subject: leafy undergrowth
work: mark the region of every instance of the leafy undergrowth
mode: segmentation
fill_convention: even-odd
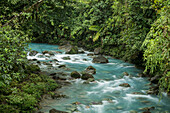
[[[48,75],[37,74],[31,73],[34,71],[35,73],[35,66],[30,66],[27,68],[31,70],[29,72],[32,74],[26,74],[26,77],[20,82],[16,80],[14,80],[9,84],[11,85],[1,85],[0,90],[0,112],[5,113],[20,113],[18,112],[26,113],[34,111],[39,107],[38,104],[38,103],[41,99],[41,97],[42,95],[51,91],[54,91],[58,86],[55,81],[47,76]],[[38,68],[37,69],[38,71]]]
[[[16,28],[8,26],[4,27],[0,28],[0,112],[3,113],[22,113],[27,112],[25,113],[31,112],[37,109],[38,107],[38,103],[41,99],[42,95],[51,91],[55,90],[58,86],[55,81],[50,78],[46,75],[43,75],[39,74],[40,70],[40,69],[37,65],[29,64],[28,60],[26,59],[28,47],[27,44],[29,42],[28,37],[26,34],[17,28]]]

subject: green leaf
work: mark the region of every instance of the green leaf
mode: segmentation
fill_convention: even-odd
[[[93,39],[94,43],[97,39],[98,41],[99,35],[100,37],[100,32],[97,32],[97,33]]]
[[[93,25],[89,27],[89,30],[94,31],[99,31],[100,29],[100,27],[96,25]]]

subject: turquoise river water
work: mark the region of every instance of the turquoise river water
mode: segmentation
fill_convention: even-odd
[[[92,52],[85,51],[85,54],[76,54],[72,55],[66,54],[61,50],[59,50],[57,45],[31,43],[29,45],[31,49],[40,52],[35,56],[28,56],[28,59],[33,59],[35,58],[41,61],[56,59],[58,59],[60,64],[65,64],[70,70],[65,71],[69,73],[73,71],[77,71],[80,72],[84,70],[89,66],[93,66],[96,70],[96,74],[94,74],[95,81],[88,84],[83,84],[84,81],[80,79],[70,80],[71,85],[65,86],[58,90],[63,94],[68,96],[70,98],[64,98],[57,100],[57,99],[47,103],[48,105],[39,110],[48,113],[50,109],[54,108],[58,110],[70,112],[76,108],[76,112],[75,110],[74,113],[141,113],[143,112],[142,108],[151,107],[155,108],[149,111],[152,113],[170,113],[170,97],[168,97],[166,93],[162,93],[162,98],[160,101],[160,97],[155,95],[149,95],[145,92],[149,89],[150,85],[147,84],[151,83],[146,78],[138,77],[138,74],[142,72],[142,70],[136,68],[134,64],[127,63],[121,60],[116,59],[106,56],[110,62],[106,64],[98,64],[92,63],[92,57],[86,55]],[[48,57],[46,56],[40,58],[39,55],[42,55],[41,52],[46,50],[51,51],[62,51],[62,54],[55,54],[55,56]],[[122,83],[128,83],[132,87],[124,87],[118,86]],[[63,60],[62,57],[65,57],[68,56],[72,59],[68,60]],[[130,76],[123,76],[123,72],[126,72],[130,74]],[[133,92],[139,92],[142,94],[133,94]],[[58,65],[53,64],[53,68]],[[72,105],[76,102],[80,104]],[[43,65],[40,66],[43,67]],[[87,59],[85,60],[82,59]]]

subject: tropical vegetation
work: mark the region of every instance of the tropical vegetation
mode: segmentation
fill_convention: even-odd
[[[7,112],[4,110],[12,110],[9,112],[23,112],[32,111],[37,106],[38,100],[42,94],[54,89],[57,87],[51,79],[43,75],[38,75],[34,73],[35,71],[31,67],[26,58],[28,49],[28,43],[33,42],[59,44],[68,39],[70,42],[83,47],[89,50],[92,50],[97,47],[103,48],[103,54],[110,55],[116,58],[119,58],[145,68],[144,73],[153,76],[160,75],[159,82],[160,92],[165,91],[170,92],[170,77],[169,66],[170,58],[169,60],[170,44],[170,24],[169,20],[170,16],[170,0],[30,0],[32,1],[24,0],[1,0],[0,3],[0,104],[0,111]],[[46,87],[51,83],[52,89]],[[36,68],[37,72],[40,69]]]

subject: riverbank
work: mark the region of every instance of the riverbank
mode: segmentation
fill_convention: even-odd
[[[20,113],[18,112],[24,113],[33,112],[41,108],[41,107],[39,104],[39,103],[42,99],[43,95],[46,94],[51,95],[53,90],[54,92],[56,88],[59,88],[59,84],[58,84],[52,79],[44,73],[41,72],[41,70],[38,65],[33,64],[30,61],[24,73],[22,73],[24,77],[21,79],[11,81],[9,85],[5,87],[5,85],[1,84],[1,87],[4,88],[0,90],[1,91],[0,100],[0,113]]]

